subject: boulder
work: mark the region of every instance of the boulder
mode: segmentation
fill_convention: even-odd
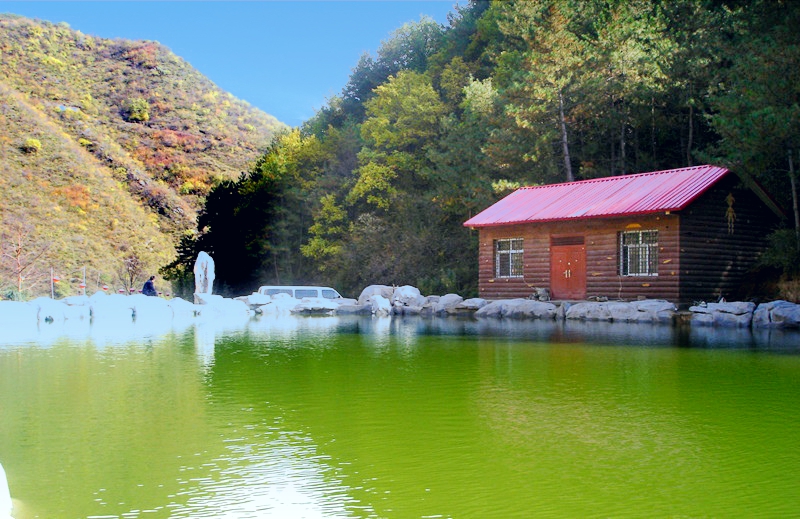
[[[372,315],[372,308],[371,304],[360,305],[358,304],[340,304],[334,312],[338,315]]]
[[[499,300],[488,303],[475,312],[475,317],[484,318],[491,317],[498,318],[521,319],[527,318],[546,319],[554,319],[557,312],[557,306],[551,303],[519,298],[521,299]]]
[[[563,313],[563,318],[573,320],[643,323],[670,323],[677,309],[674,304],[663,300],[641,300],[630,302],[613,301],[609,302],[581,302],[568,305],[562,305],[563,309],[559,311],[559,316]]]
[[[390,299],[393,306],[401,305],[404,306],[421,306],[425,301],[425,299],[417,288],[409,285],[405,285],[395,289]]]
[[[247,296],[242,296],[234,298],[243,302],[253,308],[267,304],[272,303],[272,297],[268,295],[262,294],[257,293],[259,292],[255,292]]]
[[[390,301],[394,292],[394,287],[383,285],[370,285],[363,289],[358,299],[358,304],[362,305],[367,304],[371,296],[376,295],[380,295]]]
[[[512,300],[515,302],[506,306],[503,317],[511,319],[531,319],[529,318],[554,320],[557,312],[557,308],[553,303],[525,299],[520,300]]]
[[[480,298],[471,298],[463,301],[456,306],[457,309],[476,311],[485,306],[489,303],[486,299]]]
[[[459,304],[463,302],[463,297],[457,294],[447,294],[440,297],[437,302],[433,303],[433,313],[436,315],[440,315],[450,313],[456,313],[455,309]]]
[[[637,317],[637,322],[671,323],[677,311],[675,304],[665,300],[652,299],[636,301],[631,303],[639,313]]]
[[[761,328],[765,327],[786,328],[800,328],[800,305],[782,300],[759,304],[753,315],[752,326]]]
[[[291,313],[308,314],[330,314],[340,306],[330,299],[315,297],[304,298],[291,309]]]
[[[399,312],[397,306],[394,311],[400,315],[409,316],[421,315],[423,308],[422,306],[413,305],[411,306],[405,306],[401,307]]]
[[[271,302],[267,304],[259,306],[258,308],[261,313],[265,315],[287,314],[292,312],[290,311],[297,306],[301,301],[285,293],[278,293],[271,296]]]
[[[195,298],[199,303],[198,314],[205,318],[245,317],[251,316],[252,312],[247,304],[233,299],[225,298],[219,295],[215,295],[204,293],[195,293]]]
[[[373,294],[368,300],[371,307],[371,311],[373,315],[380,316],[390,316],[392,309],[389,299],[386,298],[378,294]]]
[[[565,319],[570,320],[603,321],[611,321],[612,317],[611,311],[607,303],[603,302],[599,303],[593,302],[579,302],[569,306],[565,313]]]
[[[748,327],[752,324],[753,315],[756,305],[751,302],[726,302],[722,303],[709,303],[702,305],[695,305],[690,307],[691,317],[691,325],[734,327]]]

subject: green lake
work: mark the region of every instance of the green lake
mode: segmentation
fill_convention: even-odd
[[[143,325],[118,333],[82,330],[63,334],[43,330],[36,340],[14,338],[0,330],[0,456],[20,518],[616,518],[800,517],[800,334],[738,330],[679,330],[669,326],[383,318],[264,318],[226,329],[208,323],[151,332]]]

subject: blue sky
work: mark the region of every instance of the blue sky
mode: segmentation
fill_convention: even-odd
[[[339,94],[360,56],[367,51],[374,55],[383,40],[406,22],[418,21],[423,14],[446,26],[448,12],[453,12],[455,3],[465,4],[466,0],[403,1],[339,1],[149,2],[0,2],[0,11],[53,22],[67,22],[73,29],[98,37],[155,40],[168,47],[225,90],[294,127],[307,119],[333,95]]]

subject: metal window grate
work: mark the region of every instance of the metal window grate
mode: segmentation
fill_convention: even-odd
[[[620,261],[619,270],[621,276],[658,276],[658,231],[654,230],[634,231],[620,233]]]
[[[506,278],[523,277],[523,238],[514,238],[512,239],[503,239],[495,241],[495,277]]]

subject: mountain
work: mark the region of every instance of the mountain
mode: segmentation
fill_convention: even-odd
[[[63,295],[74,293],[85,266],[89,292],[104,284],[125,290],[174,257],[174,247],[181,235],[195,227],[197,213],[210,189],[221,181],[238,178],[263,152],[275,133],[286,127],[280,121],[221,90],[182,59],[157,42],[97,38],[71,29],[67,24],[33,20],[0,13],[0,224],[2,228],[0,271],[0,296],[14,295],[20,288],[27,295],[50,293],[50,268],[73,280],[56,288]]]

